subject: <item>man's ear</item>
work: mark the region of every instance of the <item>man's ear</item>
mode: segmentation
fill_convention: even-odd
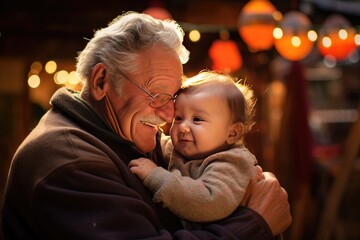
[[[90,89],[93,96],[96,100],[101,100],[106,94],[109,82],[109,75],[107,72],[106,66],[102,63],[99,63],[94,66],[92,71],[91,74],[91,85]]]
[[[234,144],[237,141],[241,138],[243,131],[243,123],[239,122],[236,122],[231,125],[228,131],[228,134],[226,142],[230,145]]]

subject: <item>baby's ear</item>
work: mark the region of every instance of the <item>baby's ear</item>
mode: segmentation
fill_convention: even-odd
[[[241,138],[243,131],[243,123],[239,122],[235,123],[233,123],[229,128],[228,132],[228,136],[226,142],[230,145],[234,144],[237,141]]]

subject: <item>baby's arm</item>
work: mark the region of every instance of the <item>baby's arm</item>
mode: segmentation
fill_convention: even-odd
[[[139,159],[134,159],[129,162],[130,171],[135,174],[143,181],[153,169],[157,167],[157,166],[154,162],[149,159],[145,158],[137,158]]]

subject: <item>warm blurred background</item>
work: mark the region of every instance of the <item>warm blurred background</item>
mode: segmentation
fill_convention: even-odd
[[[360,199],[360,164],[359,157],[360,135],[359,105],[360,95],[360,64],[359,60],[360,28],[360,0],[250,0],[175,0],[161,1],[139,0],[106,0],[102,1],[84,0],[71,1],[65,0],[0,0],[0,201],[2,194],[11,158],[17,147],[49,107],[49,99],[55,90],[62,86],[77,89],[81,88],[75,73],[75,58],[96,29],[103,27],[116,16],[127,10],[145,12],[159,18],[172,18],[180,23],[185,31],[185,44],[191,52],[190,60],[184,67],[184,75],[191,76],[205,68],[225,71],[252,85],[258,98],[256,124],[253,132],[247,137],[247,145],[257,157],[264,170],[274,172],[288,192],[294,220],[292,226],[284,233],[285,239],[349,240],[360,239],[360,207],[356,199]]]

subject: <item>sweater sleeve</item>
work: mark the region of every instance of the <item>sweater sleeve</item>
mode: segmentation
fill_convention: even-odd
[[[244,195],[251,176],[251,169],[256,161],[255,157],[248,151],[243,149],[235,149],[230,151],[214,154],[203,161],[201,165],[196,167],[196,171],[190,169],[187,177],[177,169],[173,169],[171,172],[159,167],[152,171],[145,180],[144,183],[154,194],[153,200],[160,203],[182,218],[194,222],[207,222],[222,219],[230,215],[240,204]],[[199,175],[197,176],[188,177],[192,175]]]

